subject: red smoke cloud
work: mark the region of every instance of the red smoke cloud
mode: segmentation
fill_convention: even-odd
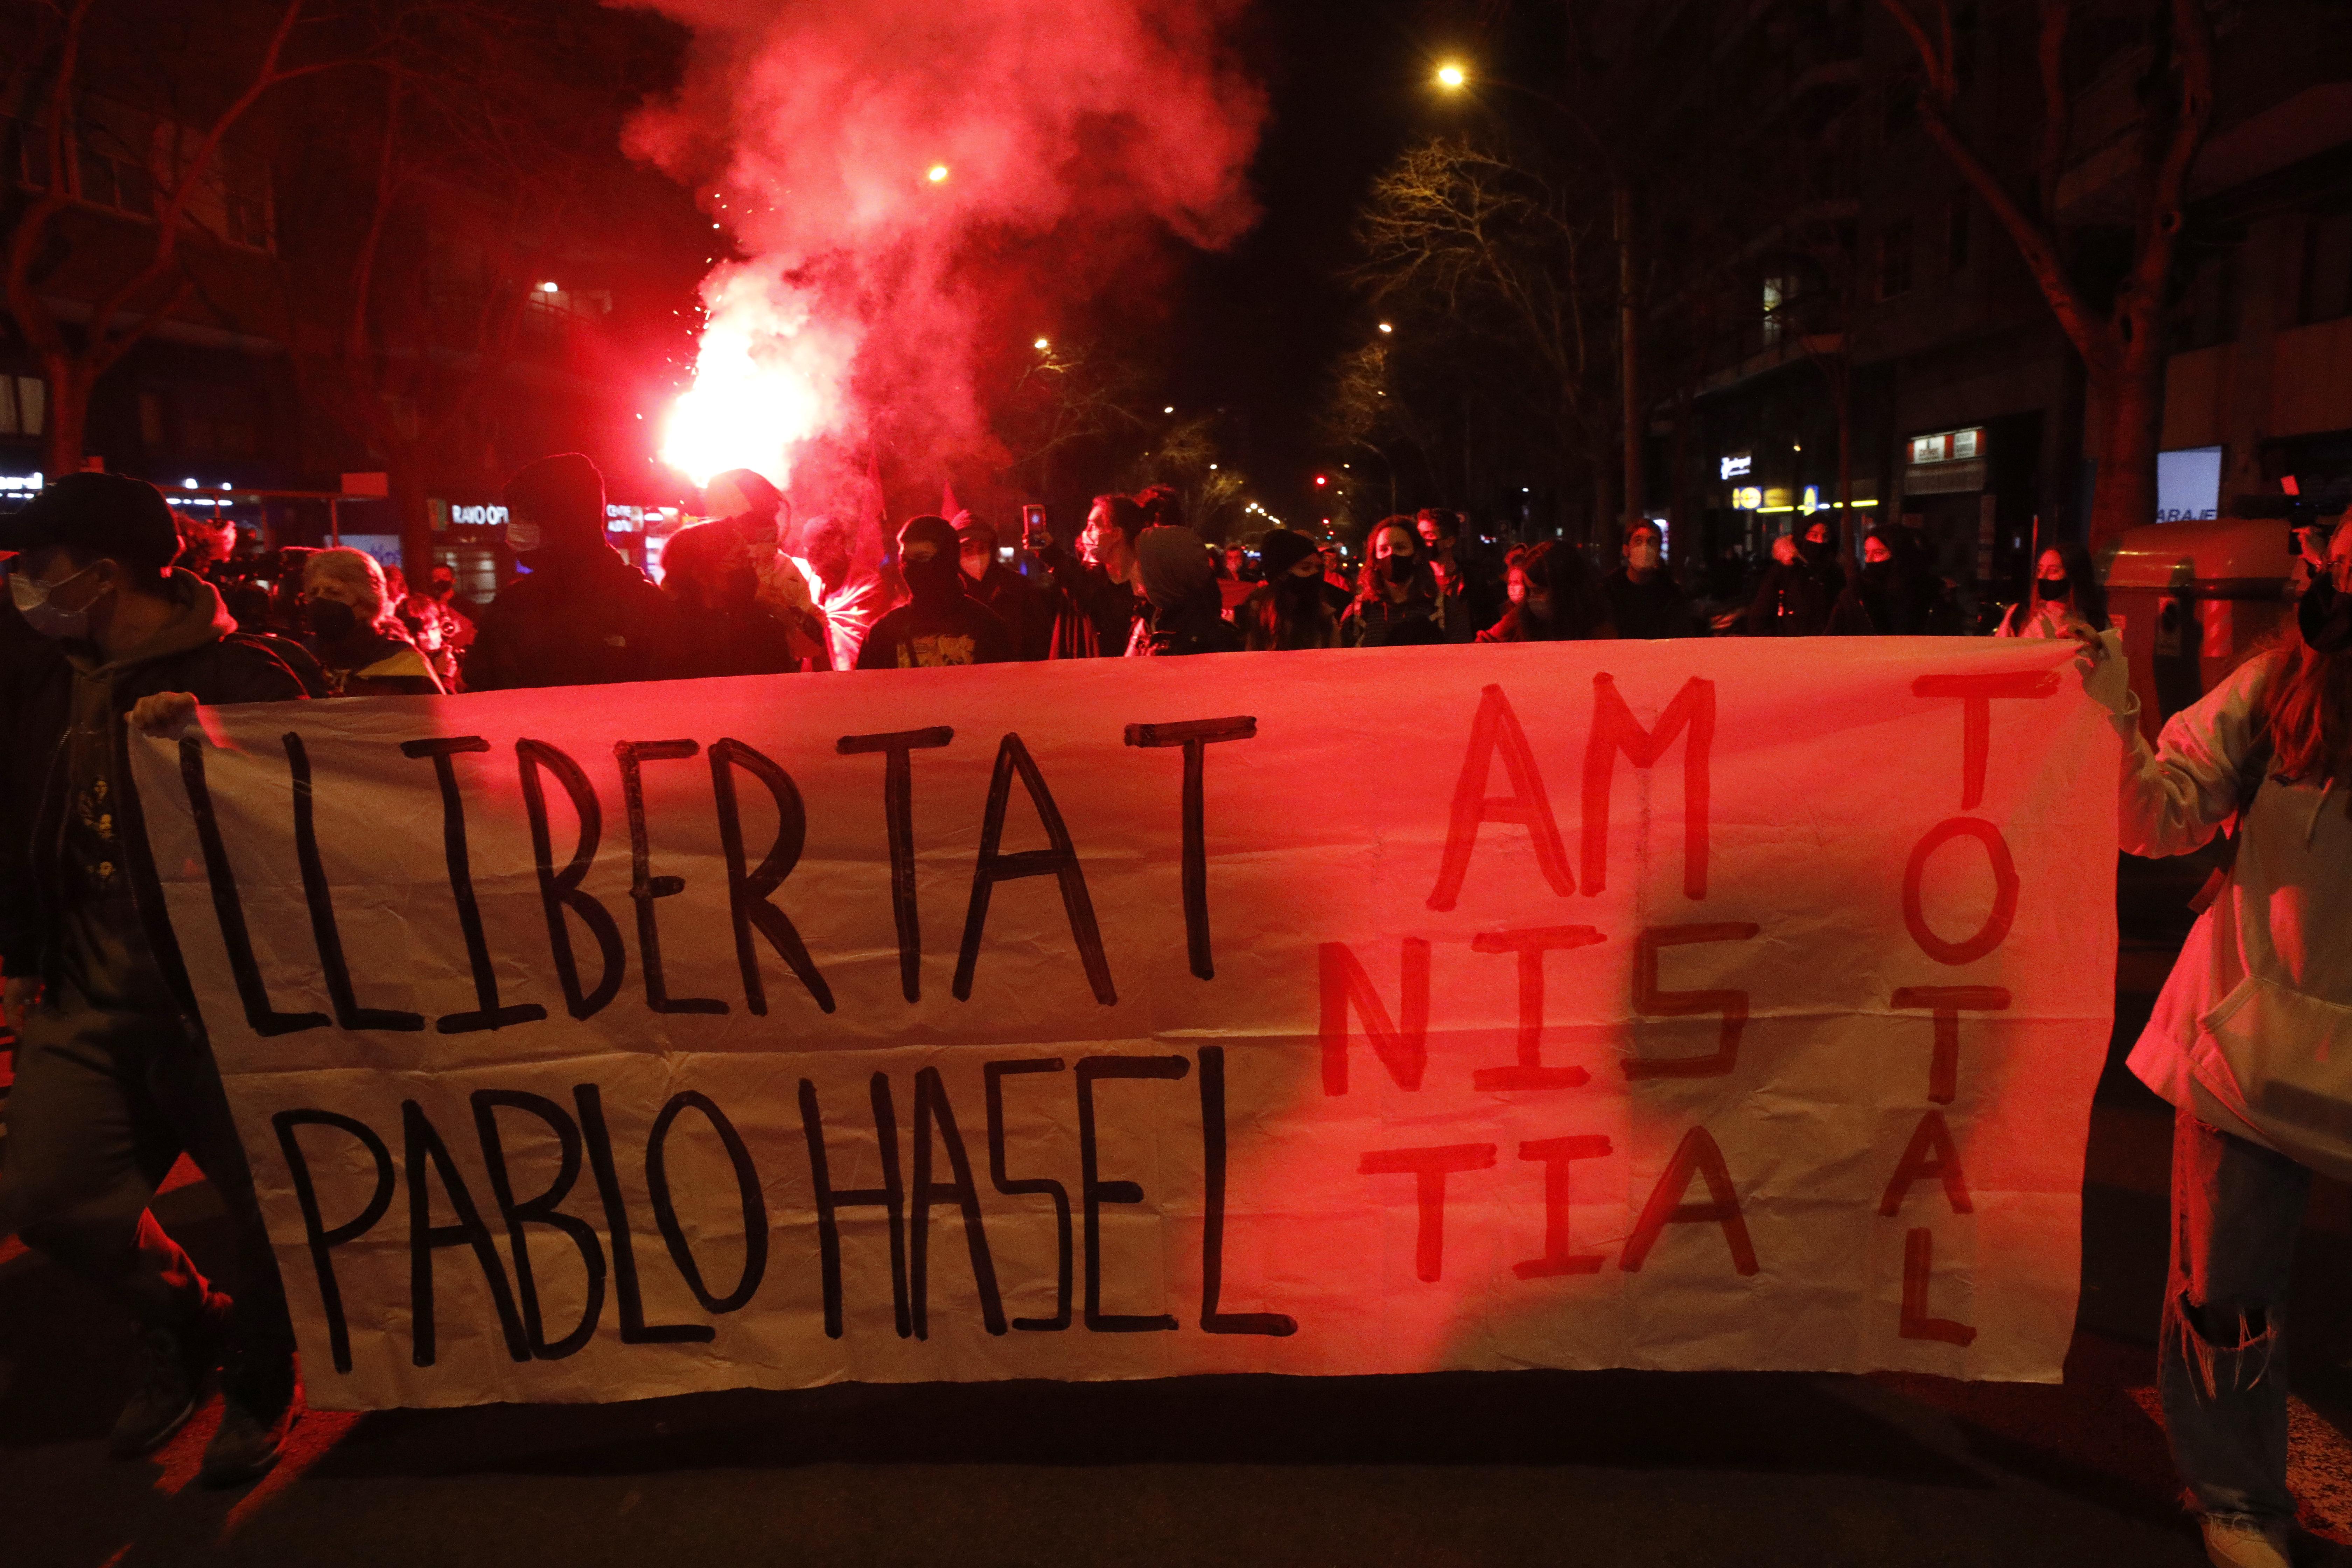
[[[703,284],[708,317],[693,387],[671,416],[664,456],[697,480],[724,467],[747,466],[824,493],[829,475],[864,475],[874,453],[936,473],[950,460],[997,455],[981,386],[988,363],[1051,327],[1054,305],[1082,302],[1153,233],[1211,247],[1233,240],[1255,217],[1244,178],[1265,106],[1224,43],[1238,0],[652,0],[695,32],[688,76],[675,101],[643,112],[631,129],[631,150],[698,188],[742,258],[719,264]]]

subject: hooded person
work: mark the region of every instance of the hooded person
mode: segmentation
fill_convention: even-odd
[[[904,586],[888,564],[870,562],[860,550],[856,525],[835,516],[819,515],[805,520],[797,530],[797,553],[791,558],[802,573],[826,623],[831,668],[845,670],[856,668],[864,639],[884,614],[905,600]]]
[[[1318,544],[1307,536],[1286,529],[1270,529],[1259,542],[1259,557],[1265,581],[1255,585],[1235,612],[1235,624],[1243,634],[1244,647],[1254,651],[1339,647],[1339,623],[1325,595],[1325,559]]]
[[[1893,546],[1882,530],[1873,528],[1864,534],[1863,563],[1836,602],[1827,628],[1831,636],[1909,635],[1914,631],[1909,601]]]
[[[8,579],[16,611],[37,641],[11,641],[0,764],[0,963],[7,1016],[18,1032],[5,1168],[0,1166],[0,1226],[120,1303],[140,1328],[128,1382],[133,1391],[108,1441],[114,1455],[135,1458],[162,1445],[190,1417],[217,1365],[226,1403],[199,1473],[207,1484],[238,1485],[274,1466],[302,1406],[293,1338],[274,1256],[152,863],[130,762],[130,731],[173,734],[198,706],[300,699],[304,688],[265,640],[240,633],[213,585],[172,563],[181,545],[161,493],[119,474],[80,473],[60,479],[0,524],[0,552],[17,551]],[[157,1184],[181,1151],[203,1171],[228,1215],[235,1300],[215,1289],[147,1209]]]
[[[860,669],[925,668],[1013,661],[1016,656],[1013,635],[1003,621],[967,591],[967,578],[959,562],[959,542],[954,527],[935,514],[915,517],[901,528],[898,539],[899,569],[910,593],[908,601],[881,616],[866,637],[855,667]]]
[[[310,633],[304,643],[325,673],[330,696],[434,695],[446,689],[396,615],[386,576],[374,558],[357,549],[339,547],[318,551],[306,559],[303,569],[303,599]]]
[[[677,605],[679,673],[698,677],[773,674],[832,667],[832,650],[826,618],[815,601],[813,577],[782,551],[783,498],[774,485],[754,470],[737,468],[718,475],[704,487],[704,508],[712,520],[680,530],[664,548],[662,590]]]
[[[1158,524],[1142,530],[1136,538],[1137,574],[1147,605],[1129,652],[1137,657],[1166,657],[1242,650],[1242,635],[1224,618],[1214,563],[1203,541],[1189,528]]]
[[[1044,660],[1050,652],[1053,626],[1052,610],[1043,592],[998,559],[998,535],[993,526],[966,510],[952,519],[959,542],[959,561],[967,580],[966,592],[1003,620],[1013,636],[1017,658],[1024,661]]]
[[[506,584],[482,612],[466,668],[467,685],[476,690],[621,683],[675,677],[671,605],[655,585],[605,541],[603,477],[585,455],[568,453],[539,459],[516,474],[506,486],[507,543],[527,573]]]

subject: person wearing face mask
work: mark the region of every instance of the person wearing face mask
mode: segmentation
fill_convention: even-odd
[[[131,731],[172,735],[203,705],[300,700],[303,686],[261,639],[240,634],[214,586],[170,564],[179,547],[166,503],[154,487],[120,475],[86,473],[64,477],[0,524],[14,612],[38,642],[12,644],[0,763],[0,963],[7,1016],[18,1033],[5,1163],[0,1169],[0,1226],[116,1301],[139,1326],[127,1403],[107,1440],[113,1455],[131,1458],[161,1446],[190,1417],[217,1367],[226,1404],[199,1474],[207,1484],[240,1485],[270,1468],[302,1408],[293,1338],[271,1246],[148,854],[129,754]],[[235,1298],[217,1289],[147,1211],[157,1184],[184,1151],[210,1181],[228,1216]]]
[[[2097,632],[2108,629],[2105,595],[2086,549],[2070,541],[2040,552],[2030,595],[2009,607],[1993,635],[2001,637],[2057,638],[2072,637],[2084,630]]]
[[[304,563],[303,598],[309,630],[304,645],[326,672],[329,696],[433,695],[446,689],[390,607],[387,580],[374,558],[354,548],[335,548],[317,551]]]
[[[1511,606],[1495,626],[1478,634],[1477,642],[1497,643],[1613,638],[1618,634],[1610,620],[1607,598],[1598,574],[1580,553],[1564,543],[1544,541],[1524,550],[1509,568],[1507,590]]]
[[[1223,618],[1215,565],[1203,541],[1189,528],[1159,524],[1142,529],[1135,542],[1138,573],[1147,605],[1130,656],[1166,657],[1242,650],[1243,639],[1236,628]]]
[[[1073,557],[1047,527],[1034,531],[1025,542],[1050,574],[1056,601],[1049,658],[1121,657],[1138,638],[1144,603],[1134,584],[1137,566],[1133,541],[1146,525],[1144,514],[1133,497],[1104,494],[1094,499],[1079,543],[1080,555]]]
[[[2329,602],[2307,623],[2300,614],[2198,702],[2171,717],[2153,748],[2145,738],[2118,633],[2076,632],[2085,692],[2108,709],[2121,743],[2119,847],[2143,857],[2189,854],[2228,829],[2231,852],[2128,1058],[2129,1070],[2174,1108],[2169,1270],[2159,1331],[2158,1388],[2175,1468],[2194,1498],[2210,1562],[2237,1568],[2284,1568],[2304,1557],[2288,1476],[2290,1433],[2288,1312],[2296,1245],[2315,1168],[2341,1180],[2352,1174],[2352,1094],[2343,1067],[2352,1038],[2352,626],[2328,613],[2352,584],[2352,535],[2339,531],[2322,563]]]
[[[1245,648],[1255,651],[1337,647],[1340,643],[1339,623],[1326,596],[1325,557],[1311,540],[1293,531],[1271,528],[1259,542],[1259,559],[1266,581],[1255,585],[1235,612],[1234,622],[1242,633]]]
[[[704,507],[716,520],[690,526],[674,535],[664,549],[662,591],[677,604],[678,672],[694,678],[785,673],[832,667],[828,620],[816,604],[811,577],[781,551],[782,496],[764,477],[750,469],[733,469],[713,478],[704,488]]]
[[[1034,662],[1047,658],[1052,645],[1053,616],[1050,605],[1037,587],[998,558],[998,536],[993,526],[966,510],[953,519],[958,539],[960,565],[966,578],[966,593],[998,616],[1013,634],[1016,659]]]
[[[1444,641],[1469,642],[1478,628],[1491,625],[1503,611],[1497,582],[1490,573],[1474,569],[1459,547],[1461,516],[1450,510],[1432,508],[1419,510],[1413,523],[1423,559],[1426,562],[1444,605]]]
[[[1343,641],[1351,647],[1433,644],[1446,641],[1444,617],[1449,608],[1440,593],[1435,576],[1423,556],[1412,520],[1397,515],[1374,527],[1369,542],[1370,555],[1360,571],[1356,595],[1342,622]]]
[[[655,585],[605,541],[602,475],[583,454],[569,453],[540,459],[517,473],[506,487],[509,547],[530,571],[506,585],[482,613],[466,669],[467,686],[477,691],[670,679],[678,673],[670,603]]]
[[[864,639],[856,666],[857,669],[928,668],[1013,661],[1016,653],[1013,635],[1005,623],[968,592],[953,525],[936,516],[919,516],[904,524],[898,537],[898,567],[910,594],[909,601],[882,616]]]
[[[1628,526],[1621,550],[1622,563],[1603,581],[1602,586],[1617,637],[1628,638],[1659,639],[1689,637],[1695,634],[1695,623],[1688,597],[1664,563],[1663,535],[1656,524],[1645,519]]]
[[[1864,536],[1863,563],[1833,605],[1828,628],[1829,636],[1911,635],[1913,628],[1900,564],[1884,534],[1874,528]]]
[[[413,622],[423,628],[417,643],[446,690],[457,691],[465,653],[477,632],[470,602],[459,601],[455,592],[455,570],[446,563],[435,563],[429,573],[425,589],[408,594],[401,611],[404,624]]]

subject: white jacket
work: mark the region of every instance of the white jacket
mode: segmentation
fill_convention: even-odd
[[[2331,1168],[2340,1162],[2313,1155],[2308,1129],[2352,1152],[2352,820],[2343,784],[2284,784],[2264,777],[2241,827],[2237,858],[2221,896],[2197,920],[2128,1063],[2134,1073],[2167,1100],[2227,1131]],[[2166,726],[2152,752],[2132,711],[2116,719],[2126,746],[2121,784],[2121,847],[2149,857],[2186,854],[2212,839],[2268,768],[2271,752],[2258,741],[2257,700],[2284,656],[2273,653],[2254,658]]]

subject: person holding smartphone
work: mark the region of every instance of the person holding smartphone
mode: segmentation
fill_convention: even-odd
[[[1076,558],[1061,546],[1039,508],[1024,518],[1024,544],[1050,574],[1057,599],[1049,657],[1058,658],[1124,656],[1135,641],[1145,602],[1135,585],[1138,563],[1133,543],[1147,521],[1135,499],[1123,495],[1103,495],[1094,499]]]

